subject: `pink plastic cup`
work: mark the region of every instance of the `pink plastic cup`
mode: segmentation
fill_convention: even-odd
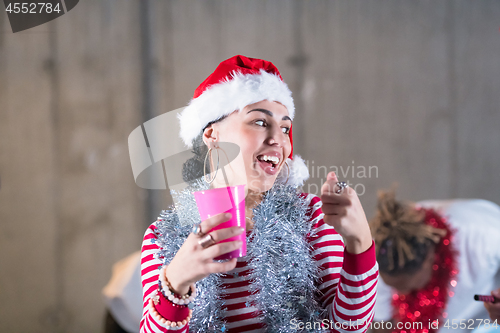
[[[195,199],[197,204],[200,215],[202,221],[220,213],[231,213],[232,217],[229,221],[222,223],[209,231],[238,226],[246,230],[245,215],[245,185],[238,185],[221,188],[210,189],[204,191],[194,192]],[[218,260],[230,259],[245,256],[247,248],[246,239],[246,232],[219,242],[225,242],[241,240],[242,244],[241,248],[214,258]]]

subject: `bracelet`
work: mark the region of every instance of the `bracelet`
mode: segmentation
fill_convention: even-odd
[[[166,277],[166,272],[167,264],[160,270],[159,279],[159,288],[163,296],[175,304],[183,305],[187,305],[193,301],[196,296],[196,288],[194,283],[190,285],[190,288],[187,294],[180,296],[180,298],[176,297],[177,295],[172,291],[173,289]],[[168,288],[163,288],[164,285]]]
[[[153,317],[159,322],[167,326],[175,327],[179,327],[185,325],[189,322],[192,317],[192,310],[190,309],[187,317],[181,321],[171,321],[166,319],[159,314],[154,305],[154,304],[158,304],[158,300],[159,296],[157,293],[156,296],[152,297],[149,302],[150,312]],[[152,299],[156,297],[157,299],[155,300]]]

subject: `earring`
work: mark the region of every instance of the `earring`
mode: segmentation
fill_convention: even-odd
[[[211,184],[215,179],[217,175],[219,168],[219,155],[218,148],[216,145],[217,157],[217,167],[215,173],[215,174],[211,180],[209,181],[207,180],[206,169],[206,165],[207,159],[210,155],[210,161],[212,165],[212,147],[210,147],[206,155],[204,162],[204,170],[203,168],[204,174],[204,180],[207,184]]]
[[[289,179],[290,173],[290,168],[287,162],[288,161],[285,161],[285,165],[286,165],[288,170],[287,175],[287,176],[286,180],[284,184],[286,185]]]

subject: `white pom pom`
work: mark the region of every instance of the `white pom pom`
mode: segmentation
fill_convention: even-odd
[[[285,166],[283,166],[281,171],[276,181],[284,183],[297,187],[303,185],[305,181],[309,178],[309,171],[303,159],[298,155],[294,155],[292,160],[288,158],[287,162],[289,169]],[[287,181],[287,176],[289,177]],[[288,175],[288,171],[290,174]]]

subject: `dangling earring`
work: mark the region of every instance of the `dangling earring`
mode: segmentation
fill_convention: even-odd
[[[290,168],[287,162],[288,161],[285,161],[285,165],[286,165],[288,170],[287,175],[287,176],[286,180],[284,184],[286,185],[289,179],[290,173]]]
[[[210,163],[212,166],[212,147],[210,147],[206,155],[204,162],[204,170],[203,168],[204,174],[204,180],[207,184],[211,184],[215,179],[217,175],[219,168],[219,155],[218,148],[219,147],[215,146],[215,150],[217,151],[217,167],[215,173],[215,174],[211,180],[209,181],[207,180],[206,169],[206,165],[207,159],[210,155]]]

